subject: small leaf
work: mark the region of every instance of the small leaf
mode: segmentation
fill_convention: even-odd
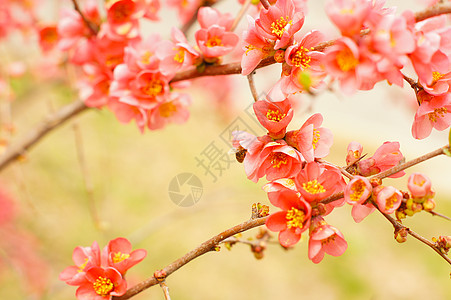
[[[444,154],[450,157],[451,157],[451,152],[449,148],[443,150]]]

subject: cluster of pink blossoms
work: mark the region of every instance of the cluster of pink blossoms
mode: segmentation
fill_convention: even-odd
[[[446,16],[435,17],[416,23],[412,11],[406,11],[400,16],[395,14],[395,8],[384,8],[385,0],[331,0],[326,2],[326,12],[334,24],[340,29],[342,36],[323,52],[325,47],[317,47],[324,39],[320,31],[314,30],[299,38],[295,34],[303,27],[304,15],[302,9],[297,8],[292,0],[280,0],[267,9],[262,9],[256,19],[249,17],[249,25],[243,36],[245,45],[241,63],[243,75],[250,74],[264,58],[273,57],[277,62],[282,64],[282,76],[268,94],[275,101],[280,101],[295,93],[325,87],[324,80],[328,74],[331,79],[339,81],[341,88],[345,93],[350,94],[358,90],[371,90],[377,82],[386,80],[388,83],[403,86],[404,76],[403,71],[412,66],[418,76],[418,87],[417,98],[420,105],[416,114],[412,129],[413,136],[418,139],[427,138],[433,129],[444,130],[451,125],[451,98],[450,94],[451,76],[451,28],[446,21]]]
[[[80,300],[100,300],[111,299],[112,296],[121,296],[127,291],[127,284],[125,277],[127,270],[143,260],[147,254],[146,250],[140,249],[132,251],[132,247],[129,241],[124,238],[118,238],[110,241],[106,247],[101,251],[97,242],[94,242],[91,247],[76,247],[73,252],[73,260],[76,265],[68,267],[59,275],[59,279],[70,285],[77,286],[76,297]]]
[[[270,202],[281,210],[269,216],[266,225],[270,230],[279,232],[279,241],[282,246],[289,247],[297,243],[305,231],[309,228],[309,258],[316,263],[320,262],[323,258],[325,253],[336,256],[341,255],[347,249],[347,244],[341,232],[325,222],[324,217],[337,207],[343,205],[348,197],[343,198],[330,202],[322,203],[327,197],[340,192],[349,187],[343,179],[340,169],[321,160],[328,155],[333,141],[332,134],[330,130],[321,126],[323,119],[321,114],[314,114],[299,129],[287,132],[286,129],[293,116],[293,111],[289,99],[278,102],[273,102],[266,100],[260,100],[253,104],[254,110],[259,122],[269,131],[266,135],[257,137],[245,132],[234,132],[234,138],[233,145],[238,152],[246,154],[243,161],[245,171],[249,179],[255,182],[264,177],[271,182],[263,186],[268,195]],[[398,164],[403,157],[399,150],[399,143],[393,143],[387,142],[379,148],[373,156],[364,160],[360,159],[362,149],[354,142],[348,150],[348,155],[351,165],[358,162],[354,173],[365,176],[369,176],[388,169]],[[371,194],[366,194],[367,198],[362,201],[347,202],[354,205],[358,203],[361,210],[353,212],[353,216],[362,219],[373,210],[374,206],[367,208],[370,204],[363,203],[368,199]],[[380,193],[380,200],[387,202],[392,186]],[[391,176],[396,177],[405,174],[400,172]]]
[[[153,21],[159,20],[157,15],[160,5],[158,0],[119,0],[105,2],[106,18],[101,17],[96,1],[87,0],[82,11],[87,23],[78,12],[72,9],[63,10],[58,25],[47,25],[39,28],[39,42],[44,53],[53,55],[53,51],[57,49],[66,53],[70,62],[81,67],[82,75],[78,81],[80,96],[87,106],[96,108],[107,107],[114,112],[119,122],[128,123],[133,119],[142,132],[146,127],[152,130],[162,128],[168,123],[184,123],[189,117],[188,105],[192,102],[189,95],[175,91],[174,89],[188,87],[187,83],[170,83],[176,73],[192,66],[200,67],[205,64],[218,62],[221,57],[231,52],[239,42],[239,37],[230,31],[234,18],[229,14],[223,14],[211,7],[202,7],[198,13],[198,21],[201,27],[195,34],[198,49],[190,45],[182,32],[174,27],[171,32],[171,40],[164,40],[156,33],[143,38],[140,29],[140,20],[144,18]]]

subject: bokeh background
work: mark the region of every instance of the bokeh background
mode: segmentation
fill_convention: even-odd
[[[248,114],[252,99],[245,77],[235,75],[221,81],[231,87],[230,94],[217,98],[217,93],[205,90],[213,81],[200,80],[189,90],[193,100],[190,119],[183,125],[171,125],[162,130],[141,134],[134,124],[121,125],[108,110],[89,110],[51,133],[19,161],[12,164],[0,173],[1,188],[14,200],[13,224],[0,228],[0,294],[2,299],[75,299],[75,289],[58,280],[58,274],[71,263],[72,250],[78,245],[87,246],[97,240],[102,248],[110,240],[120,236],[127,237],[135,247],[148,250],[148,258],[127,273],[130,285],[141,281],[214,235],[249,218],[252,203],[270,204],[261,188],[266,181],[261,180],[256,184],[247,179],[242,165],[236,162],[228,144],[222,139],[230,129],[241,123],[261,135],[265,133]],[[344,255],[337,258],[328,256],[317,266],[307,259],[307,238],[288,251],[275,244],[269,245],[262,260],[256,260],[247,245],[239,245],[200,257],[170,276],[167,281],[172,299],[451,299],[450,266],[428,247],[411,238],[399,245],[393,238],[393,228],[380,214],[374,213],[358,225],[352,220],[349,206],[343,206],[326,218],[328,222],[342,231],[350,245]],[[343,166],[347,143],[358,140],[370,156],[384,141],[399,141],[407,161],[447,144],[447,132],[434,132],[429,138],[419,141],[412,138],[410,131],[415,109],[413,91],[378,83],[374,91],[358,93],[351,97],[341,95],[337,90],[314,97],[301,95],[298,100],[298,108],[290,129],[298,128],[311,113],[320,112],[325,116],[323,126],[330,128],[334,135],[334,143],[327,161]],[[70,77],[49,80],[31,70],[20,78],[11,78],[12,91],[16,97],[12,103],[2,98],[2,136],[13,144],[52,112],[76,99],[77,94]],[[436,195],[437,211],[451,216],[451,159],[439,156],[407,172],[423,172],[431,178]],[[198,203],[189,207],[176,206],[168,197],[168,184],[175,176],[184,172],[194,173],[202,181],[203,193]],[[33,40],[14,37],[1,47],[2,59],[6,64],[20,59],[30,66],[39,54]],[[427,238],[451,234],[451,222],[422,212],[404,223]],[[309,1],[309,12],[302,33],[314,28],[324,30],[331,38],[336,33],[324,13],[324,1]],[[216,180],[198,165],[197,159],[213,144],[231,163],[223,163],[223,171],[213,170]],[[279,65],[257,71],[255,78],[258,91],[264,93],[280,74]],[[177,20],[174,12],[164,7],[162,14],[164,23],[149,26],[147,31],[157,30],[164,35]],[[41,12],[49,21],[57,15],[57,6],[69,5],[69,1],[47,1]],[[416,11],[421,8],[421,2],[387,0],[387,5]],[[153,287],[133,299],[164,299],[160,287]],[[234,1],[224,1],[216,6],[236,15],[238,7]],[[386,182],[406,190],[407,176]],[[14,126],[13,134],[3,126],[10,120]],[[243,234],[244,238],[255,236],[258,228]]]

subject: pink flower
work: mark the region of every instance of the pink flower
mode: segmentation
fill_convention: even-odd
[[[266,176],[267,180],[271,181],[276,179],[293,177],[298,173],[301,168],[301,158],[298,152],[293,148],[287,145],[284,140],[274,140],[268,136],[261,137],[249,147],[243,163],[248,178],[256,183],[259,178]]]
[[[417,97],[420,101],[420,105],[415,115],[415,119],[412,126],[412,134],[415,139],[423,139],[429,136],[433,128],[434,128],[440,131],[447,129],[451,123],[451,95],[448,93],[438,96],[428,95],[427,93],[420,91],[417,95]]]
[[[224,28],[217,25],[213,25],[206,29],[202,28],[198,30],[195,34],[196,41],[199,48],[203,54],[207,58],[215,58],[223,56],[231,52],[237,44],[240,38],[235,33],[226,31]]]
[[[253,104],[253,108],[257,118],[262,125],[269,131],[268,135],[275,139],[280,139],[285,136],[286,128],[292,119],[293,117],[293,110],[291,107],[290,101],[287,99],[281,102],[273,102],[266,100],[259,100]]]
[[[268,10],[261,10],[259,18],[255,21],[256,31],[262,37],[275,42],[274,47],[275,50],[286,47],[290,42],[295,33],[300,30],[304,22],[304,14],[301,12],[296,12],[292,0],[278,0],[274,5],[270,6]]]
[[[422,198],[430,194],[431,192],[431,188],[432,184],[430,179],[426,176],[420,173],[414,173],[409,176],[407,185],[410,192],[413,198]]]
[[[352,142],[348,145],[347,149],[346,164],[348,165],[352,164],[356,162],[360,159],[363,149],[363,148],[360,143],[356,142]]]
[[[272,203],[277,206],[277,205],[273,203],[277,203],[281,191],[284,190],[288,189],[290,190],[297,191],[294,179],[290,178],[282,178],[270,182],[264,185],[262,188],[267,194],[270,201]]]
[[[376,66],[372,60],[366,55],[365,49],[360,49],[358,45],[351,39],[346,37],[342,37],[336,41],[334,45],[327,49],[324,60],[328,73],[334,78],[339,80],[341,89],[347,94],[352,94],[358,89],[369,89],[378,81],[380,76],[376,70]]]
[[[332,21],[340,30],[342,33],[342,35],[351,37],[355,35],[359,35],[362,28],[365,20],[369,15],[371,11],[372,7],[372,1],[366,0],[330,0],[326,2],[325,10],[328,16]]]
[[[127,284],[125,280],[119,272],[115,269],[110,267],[106,268],[98,267],[91,267],[86,273],[86,278],[87,282],[80,285],[76,292],[76,296],[78,300],[100,300],[111,299],[112,296],[120,296],[126,293],[127,288]]]
[[[140,9],[139,3],[132,0],[117,0],[119,1],[114,1],[112,5],[107,8],[107,22],[103,24],[104,30],[105,28],[107,34],[110,38],[115,40],[130,39],[138,37],[139,33],[139,18],[143,16],[144,11]]]
[[[438,72],[440,71],[433,71],[432,75],[433,81],[429,84],[420,79],[419,80],[420,83],[425,91],[429,94],[436,96],[442,95],[450,91],[451,85],[451,72],[443,73]]]
[[[92,247],[77,247],[74,249],[72,257],[75,264],[76,265],[68,267],[59,274],[59,279],[66,282],[67,284],[76,286],[82,284],[86,282],[85,276],[87,271],[93,267],[101,267],[101,252],[99,246],[97,242],[93,242]]]
[[[39,29],[39,43],[41,48],[44,53],[48,52],[54,48],[57,45],[58,41],[58,36],[57,27],[54,25],[50,25],[48,26],[44,26]]]
[[[149,114],[149,120],[148,125],[149,129],[154,130],[163,128],[167,124],[171,122],[179,124],[183,124],[188,120],[189,116],[189,112],[187,109],[191,102],[189,95],[171,92],[166,100],[167,101],[162,102],[152,109]]]
[[[285,60],[288,65],[294,67],[300,68],[303,70],[307,70],[315,66],[317,70],[319,67],[322,63],[322,59],[324,55],[324,53],[317,51],[311,51],[313,47],[318,45],[322,41],[324,40],[324,35],[320,31],[316,30],[312,30],[304,36],[300,42],[288,47],[285,52]]]
[[[159,43],[157,49],[156,54],[160,61],[159,67],[161,72],[165,75],[171,77],[178,71],[182,68],[192,66],[195,61],[200,57],[199,53],[191,46],[189,44],[184,34],[180,30],[175,27],[173,27],[171,31],[172,42],[170,41],[163,41]]]
[[[161,40],[160,36],[157,34],[151,34],[144,40],[134,40],[129,42],[127,46],[124,50],[124,63],[127,64],[128,69],[132,72],[138,72],[144,70],[158,70],[160,61],[156,55],[156,52],[159,48],[159,44]]]
[[[298,190],[306,201],[310,203],[314,202],[318,202],[334,193],[336,189],[336,185],[342,184],[340,182],[341,177],[338,173],[331,169],[328,169],[315,162],[309,162],[299,173],[295,178],[296,185]]]
[[[403,197],[401,192],[395,188],[391,186],[386,187],[380,186],[375,190],[376,198],[376,203],[378,207],[383,213],[390,214],[394,212],[401,204]]]
[[[333,143],[333,137],[331,131],[326,128],[320,127],[322,123],[323,119],[322,115],[318,113],[311,116],[302,126],[299,130],[291,131],[286,134],[286,140],[288,144],[298,149],[301,153],[304,159],[310,162],[314,160],[314,158],[322,158],[328,155],[330,148]]]
[[[72,48],[82,39],[88,37],[90,33],[89,29],[84,22],[79,13],[74,10],[62,10],[60,18],[57,27],[57,33],[59,37],[58,44],[58,48],[64,51]]]
[[[248,30],[243,32],[243,40],[245,44],[244,48],[245,52],[242,56],[241,65],[242,70],[241,73],[243,75],[249,75],[257,66],[264,58],[274,55],[275,52],[274,47],[274,42],[269,41],[258,33],[255,26],[255,21],[252,17],[248,16]]]
[[[143,260],[147,256],[147,251],[143,249],[139,249],[132,251],[132,246],[130,242],[125,238],[117,238],[110,241],[108,244],[106,249],[107,251],[108,266],[114,268],[118,271],[123,275],[132,267]]]
[[[311,210],[310,205],[297,195],[294,191],[287,190],[281,192],[277,206],[283,210],[269,216],[266,222],[268,229],[275,232],[279,231],[279,241],[282,246],[287,247],[293,246],[295,244],[300,240],[302,233],[310,226]]]
[[[204,6],[199,9],[197,19],[201,28],[207,29],[213,25],[217,25],[224,28],[225,30],[230,31],[231,28],[234,21],[234,17],[229,13],[222,13],[218,10],[214,8],[206,6]]]
[[[309,258],[316,264],[322,261],[325,253],[334,256],[341,256],[346,250],[348,245],[343,235],[339,230],[332,226],[328,224],[323,220],[311,223],[317,223],[311,226],[314,228],[310,233],[308,253]]]
[[[117,97],[109,97],[108,107],[115,115],[119,122],[125,124],[131,122],[129,121],[135,120],[136,124],[142,133],[147,125],[148,119],[146,110],[142,108],[124,103],[120,102]]]
[[[186,24],[195,14],[197,12],[198,8],[202,6],[202,4],[201,0],[168,0],[167,5],[171,7],[176,8],[178,12],[178,17],[180,21],[182,24]]]
[[[373,156],[367,159],[358,162],[358,169],[359,173],[363,176],[369,176],[374,175],[389,169],[399,164],[404,157],[400,151],[400,147],[399,142],[386,142],[377,149]],[[406,173],[403,171],[401,171],[388,177],[395,178],[401,177]]]
[[[344,197],[347,203],[353,205],[359,204],[363,204],[371,195],[372,191],[372,187],[368,179],[364,177],[360,176],[355,176],[347,185],[344,191]]]

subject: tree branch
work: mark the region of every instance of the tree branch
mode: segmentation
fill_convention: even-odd
[[[415,14],[415,21],[418,22],[440,15],[445,14],[451,13],[451,3],[449,2],[447,3],[440,3],[426,9]]]
[[[8,147],[5,153],[0,156],[0,171],[10,163],[22,155],[25,155],[26,151],[28,150],[39,141],[52,130],[58,127],[68,120],[75,116],[84,111],[88,108],[82,101],[76,101],[64,107],[55,113],[49,116],[39,125],[28,133],[28,135],[23,140],[12,146]]]
[[[164,279],[156,278],[155,275],[132,287],[123,295],[119,297],[113,297],[113,300],[123,300],[128,299],[140,293],[150,287],[158,284],[168,276],[194,259],[204,254],[215,250],[215,247],[222,241],[236,234],[265,224],[267,217],[263,217],[249,220],[226,230],[206,241],[194,249],[185,254],[184,256],[176,260],[161,270],[158,271],[159,274],[164,274]]]
[[[73,5],[75,10],[79,13],[83,21],[94,36],[96,36],[98,32],[99,29],[96,24],[95,24],[86,18],[86,17],[82,12],[78,4],[77,0],[72,0]]]
[[[438,248],[431,242],[414,231],[407,227],[403,225],[390,216],[390,215],[386,214],[379,210],[379,209],[376,204],[375,206],[378,210],[393,226],[395,230],[395,233],[401,230],[404,230],[410,235],[431,248],[437,253],[451,265],[451,259],[445,254],[441,252],[439,248]]]

